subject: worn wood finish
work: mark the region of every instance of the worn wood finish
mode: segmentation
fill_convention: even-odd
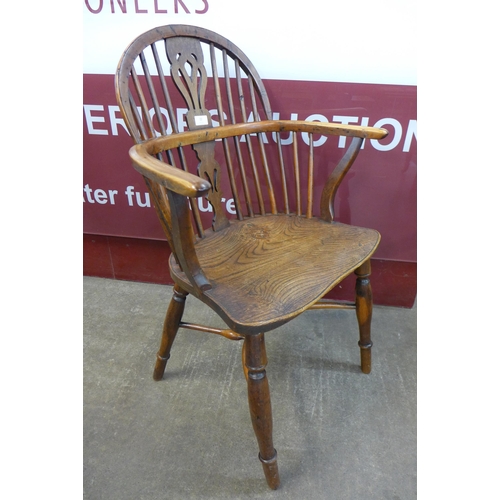
[[[182,289],[176,285],[174,287],[173,294],[164,322],[163,331],[160,348],[159,348],[153,375],[154,380],[158,381],[162,379],[168,359],[170,358],[170,351],[176,336],[184,310],[186,298],[188,294]]]
[[[200,265],[212,287],[198,297],[217,311],[231,329],[240,333],[265,332],[280,326],[307,309],[359,266],[365,258],[374,252],[381,237],[376,231],[337,223],[326,223],[320,219],[281,215],[268,215],[234,222],[223,230],[216,232],[211,231],[194,245]],[[195,290],[181,269],[171,258],[171,275],[178,285],[196,295]]]
[[[170,271],[175,283],[174,294],[168,310],[154,374],[155,381],[162,378],[171,347],[179,328],[214,333],[232,340],[244,340],[242,352],[243,369],[247,383],[250,413],[259,448],[259,456],[269,486],[274,489],[280,485],[276,451],[273,445],[271,405],[266,371],[267,359],[263,335],[309,309],[328,308],[355,308],[359,327],[362,372],[370,372],[370,328],[372,305],[369,262],[380,241],[378,231],[336,223],[333,206],[339,186],[358,155],[365,139],[382,139],[388,134],[385,129],[328,123],[284,120],[274,120],[265,87],[256,70],[244,53],[227,39],[206,29],[182,25],[170,25],[149,30],[132,42],[119,61],[115,82],[117,99],[125,122],[136,145],[129,151],[134,168],[144,177],[172,252]],[[348,137],[348,147],[329,175],[319,197],[315,199],[318,172],[325,167],[316,162],[313,135]],[[227,323],[227,329],[182,322],[184,302],[189,293],[210,306]],[[353,272],[357,275],[354,304],[348,304],[322,300],[325,294]],[[201,196],[212,206],[213,220],[205,227],[197,204]],[[231,197],[234,201],[235,217],[228,216],[221,203]],[[177,119],[178,106],[186,106],[186,131]],[[302,145],[301,136],[308,138],[308,146]]]
[[[246,337],[244,343],[244,363],[247,380],[250,413],[259,448],[259,458],[262,464],[268,485],[273,489],[277,489],[280,483],[277,461],[277,453],[273,445],[272,432],[272,414],[269,387],[266,374],[267,358],[265,347],[264,333]]]
[[[359,326],[360,338],[359,343],[361,358],[361,368],[363,372],[367,374],[371,372],[371,346],[372,348],[371,333],[372,303],[373,303],[371,286],[369,278],[371,270],[370,260],[366,260],[359,268],[355,270],[356,277],[356,313]]]
[[[184,328],[196,331],[200,331],[209,333],[213,333],[224,337],[231,340],[243,340],[245,337],[242,335],[238,334],[230,329],[224,329],[209,327],[208,326],[191,323],[181,321],[178,328]]]

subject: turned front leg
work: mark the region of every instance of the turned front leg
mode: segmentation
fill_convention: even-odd
[[[371,370],[371,346],[372,348],[371,333],[372,305],[372,291],[369,277],[371,273],[370,259],[354,271],[357,277],[356,282],[356,313],[359,327],[360,339],[358,343],[360,348],[361,362],[361,366],[362,372],[368,374]]]
[[[170,351],[178,330],[181,319],[184,311],[185,301],[188,293],[181,289],[178,285],[174,285],[173,294],[170,304],[165,317],[161,342],[157,355],[153,378],[157,381],[161,380],[164,374],[166,364],[170,356]]]
[[[272,414],[269,387],[265,369],[267,364],[267,360],[265,348],[264,334],[246,336],[244,342],[244,367],[247,380],[249,405],[252,423],[259,447],[259,458],[262,464],[267,483],[271,489],[277,489],[280,483],[277,461],[277,453],[273,445],[272,434]]]

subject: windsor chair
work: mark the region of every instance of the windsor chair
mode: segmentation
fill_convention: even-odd
[[[355,308],[359,325],[361,369],[365,374],[370,372],[372,298],[370,280],[370,258],[378,246],[380,235],[374,230],[347,225],[334,221],[334,199],[340,183],[353,163],[365,139],[380,139],[388,135],[385,129],[314,122],[274,120],[265,87],[254,66],[239,48],[223,37],[206,29],[183,25],[169,25],[153,29],[137,37],[125,51],[118,65],[115,82],[117,99],[124,119],[135,144],[130,151],[133,166],[144,178],[172,252],[169,264],[174,286],[172,299],[168,308],[153,376],[156,381],[162,379],[171,348],[179,328],[215,333],[233,340],[243,340],[242,356],[251,417],[259,449],[259,456],[268,485],[275,490],[280,484],[276,451],[273,444],[270,393],[265,369],[267,364],[264,334],[286,323],[310,308]],[[350,145],[327,179],[319,196],[313,182],[314,172],[324,167],[315,164],[313,136],[345,136],[350,138]],[[228,326],[223,329],[181,321],[187,294],[195,296],[213,309]],[[354,271],[356,278],[353,304],[345,304],[323,299],[324,295]],[[211,211],[200,211],[200,199]],[[303,133],[308,141],[298,142]],[[177,119],[180,110],[185,122]]]

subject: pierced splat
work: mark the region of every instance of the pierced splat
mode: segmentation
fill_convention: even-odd
[[[222,193],[220,190],[219,176],[220,178],[221,167],[214,157],[215,143],[214,141],[202,143],[192,146],[196,152],[200,163],[198,166],[198,175],[204,179],[208,180],[213,188],[208,193],[206,197],[212,206],[214,214],[212,225],[214,231],[227,227],[229,223],[222,205]]]
[[[171,74],[176,86],[182,94],[188,107],[188,112],[186,116],[189,129],[212,128],[210,112],[205,107],[205,95],[207,84],[207,74],[204,64],[203,52],[199,41],[192,38],[179,37],[166,40],[167,56],[171,64]],[[212,227],[216,231],[230,225],[222,206],[219,179],[221,168],[214,156],[215,142],[209,142],[192,146],[200,161],[198,168],[198,175],[210,182],[212,188],[206,197],[213,208],[214,216]]]
[[[207,73],[204,64],[203,52],[199,41],[192,38],[182,37],[177,38],[171,38],[166,40],[166,46],[167,56],[171,65],[171,75],[178,89],[183,96],[188,108],[188,112],[186,116],[188,127],[191,131],[198,128],[212,128],[210,112],[205,108],[205,95],[207,84]]]

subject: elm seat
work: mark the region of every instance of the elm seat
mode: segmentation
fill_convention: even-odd
[[[271,401],[266,371],[267,359],[264,335],[310,308],[349,308],[355,310],[358,322],[361,369],[365,374],[371,371],[371,337],[372,295],[370,281],[370,260],[381,238],[377,231],[335,222],[334,201],[340,184],[355,161],[365,139],[383,139],[387,134],[386,129],[318,122],[274,120],[267,92],[258,72],[244,53],[226,38],[204,28],[182,25],[169,25],[152,29],[137,37],[124,52],[118,66],[115,81],[117,101],[134,144],[129,153],[134,167],[143,177],[171,250],[170,269],[175,284],[165,320],[153,375],[154,380],[162,379],[179,328],[218,334],[232,340],[242,340],[243,371],[247,382],[250,414],[259,449],[259,456],[268,485],[275,490],[280,484],[276,451],[273,444]],[[182,321],[185,302],[190,293],[209,306],[228,324],[225,329]],[[314,142],[318,136],[344,136],[348,145],[332,170],[329,162],[317,161]],[[347,304],[324,299],[324,295],[352,272],[356,275],[355,302]],[[210,205],[211,214],[201,212],[199,202]],[[177,120],[185,109],[185,125]],[[230,212],[226,201],[231,200]]]
[[[316,302],[344,278],[350,274],[368,257],[373,254],[380,240],[378,231],[337,223],[328,223],[317,218],[308,218],[286,215],[268,215],[234,222],[222,230],[215,232],[209,230],[207,236],[197,242],[195,248],[200,264],[212,286],[203,296],[204,302],[216,309],[231,329],[241,333],[250,333],[256,329],[266,332],[291,320]],[[185,290],[192,291],[188,280],[172,256],[170,263],[175,282]]]

